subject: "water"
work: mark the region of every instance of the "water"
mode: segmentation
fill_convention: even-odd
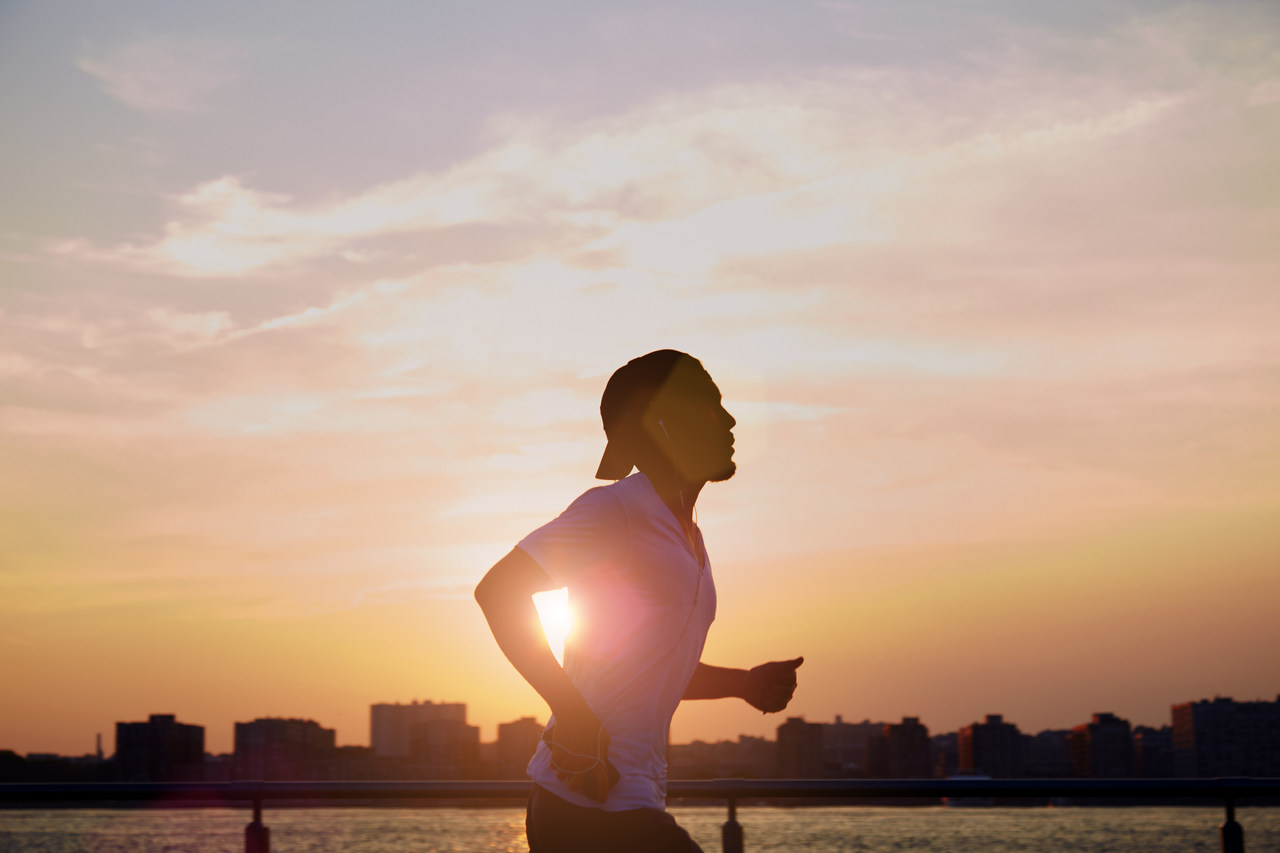
[[[1218,827],[1224,818],[1221,808],[968,808],[739,808],[748,853],[875,851],[923,851],[946,853],[1208,853],[1219,850]],[[366,808],[266,809],[263,820],[270,828],[273,853],[526,853],[522,810],[511,808],[460,809],[456,808],[392,809]],[[244,828],[250,817],[249,810],[32,810],[0,811],[0,853],[242,853]],[[1280,850],[1280,809],[1238,809],[1249,853]],[[676,807],[672,812],[708,853],[720,851],[720,828],[726,817],[725,807]]]

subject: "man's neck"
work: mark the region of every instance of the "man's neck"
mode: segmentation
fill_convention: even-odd
[[[688,481],[679,476],[677,472],[661,466],[651,468],[647,466],[642,471],[650,481],[658,495],[677,518],[685,525],[692,524],[695,503],[706,481]]]

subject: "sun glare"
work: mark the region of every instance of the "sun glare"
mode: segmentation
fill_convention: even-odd
[[[572,628],[572,620],[569,606],[567,589],[563,588],[558,590],[538,593],[533,598],[542,625],[550,646],[558,661],[563,662],[564,643]]]

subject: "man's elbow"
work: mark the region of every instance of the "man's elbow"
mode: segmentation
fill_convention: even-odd
[[[482,610],[487,611],[493,602],[495,593],[495,585],[492,578],[492,572],[490,572],[476,585],[474,592],[474,598],[476,602]]]
[[[475,600],[486,614],[495,608],[501,608],[508,602],[527,600],[538,592],[553,588],[543,570],[529,556],[519,549],[514,550],[491,568],[476,586],[474,593]]]
[[[478,605],[487,613],[503,599],[511,596],[516,592],[513,588],[515,585],[509,557],[492,566],[475,588],[474,597]]]

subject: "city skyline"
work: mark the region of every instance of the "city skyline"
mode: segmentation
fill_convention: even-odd
[[[1131,720],[1160,720],[1171,696],[1271,696],[1280,666],[1280,287],[1280,5],[1256,0],[1093,2],[792,2],[404,3],[11,0],[0,7],[0,596],[0,739],[19,751],[76,752],[107,724],[163,711],[211,721],[216,745],[245,714],[323,719],[345,738],[363,730],[370,697],[467,696],[485,733],[542,705],[496,648],[471,592],[491,565],[590,486],[605,442],[597,407],[607,376],[631,357],[669,346],[702,359],[735,419],[736,477],[703,490],[697,506],[720,602],[704,659],[728,667],[805,657],[790,714],[897,720],[905,709],[950,731],[996,710],[1037,730],[1069,726],[1102,707]],[[771,731],[776,722],[739,701],[685,704],[672,724],[678,742]]]
[[[1067,725],[1038,728],[1024,725],[1004,714],[992,711],[952,729],[928,725],[929,721],[919,716],[905,713],[893,718],[855,720],[837,712],[829,720],[817,719],[810,720],[804,715],[787,711],[767,716],[772,722],[770,735],[786,722],[797,719],[819,724],[886,725],[898,720],[920,720],[932,734],[955,734],[964,728],[997,720],[1028,733],[1069,730],[1098,716],[1122,718],[1136,727],[1147,726],[1158,728],[1171,726],[1179,706],[1224,700],[1239,703],[1262,702],[1280,702],[1280,691],[1270,697],[1225,697],[1216,693],[1212,698],[1186,699],[1173,702],[1168,707],[1167,719],[1162,721],[1136,720],[1115,712],[1097,710]],[[335,726],[336,746],[372,747],[376,738],[373,733],[379,724],[375,721],[380,710],[396,710],[419,706],[478,729],[482,743],[496,743],[500,727],[530,719],[545,725],[547,714],[526,714],[494,723],[492,737],[486,738],[484,728],[469,721],[470,706],[466,701],[415,699],[405,701],[379,702],[369,703],[363,742],[354,742],[339,735]],[[205,733],[206,752],[212,755],[230,754],[232,749],[218,749],[209,744],[220,742],[210,738],[211,726],[197,718],[164,712],[152,711],[135,720],[115,720],[103,731],[115,731],[118,725],[140,723],[144,718],[167,717],[189,726],[199,726]],[[261,714],[230,721],[232,731],[249,721],[278,720],[302,721],[329,728],[326,721],[313,715],[284,716]],[[687,741],[670,740],[672,744],[686,745],[701,741],[713,743],[758,735],[742,732],[725,732],[720,738],[692,738]],[[73,757],[92,753],[61,753],[50,750],[18,750],[0,741],[0,750],[8,750],[21,754],[29,753]],[[103,732],[95,732],[95,749],[103,744]],[[226,743],[233,745],[234,737],[229,737]]]
[[[740,734],[735,740],[667,744],[668,773],[674,779],[749,778],[824,779],[1025,778],[1157,779],[1227,777],[1275,778],[1280,775],[1280,698],[1273,701],[1238,701],[1226,697],[1173,704],[1169,724],[1158,727],[1135,724],[1110,712],[1099,712],[1069,729],[1028,732],[996,713],[953,732],[934,732],[918,718],[906,715],[898,722],[809,721],[793,715],[776,727],[776,740]],[[100,742],[96,754],[76,757],[41,754],[20,755],[0,748],[0,779],[6,782],[307,781],[520,779],[541,740],[543,725],[530,716],[498,725],[494,741],[482,741],[479,728],[467,722],[466,704],[425,702],[371,704],[369,746],[338,744],[335,731],[312,719],[261,718],[235,722],[235,752],[218,754],[206,750],[205,726],[154,713],[146,721],[116,722],[116,749],[108,760]]]

